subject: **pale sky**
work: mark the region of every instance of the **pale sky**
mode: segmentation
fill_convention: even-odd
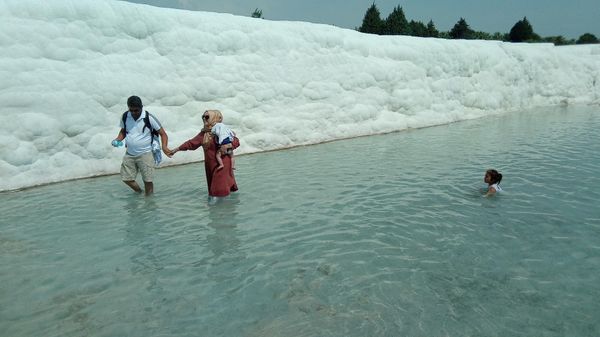
[[[491,33],[498,32],[507,33],[517,21],[526,16],[536,32],[543,37],[561,35],[567,38],[576,38],[585,33],[591,33],[600,38],[600,2],[596,0],[428,0],[379,0],[375,2],[384,20],[396,6],[402,6],[408,20],[416,20],[425,23],[432,19],[439,31],[448,31],[463,16],[472,29]],[[237,15],[250,16],[255,8],[262,9],[264,19],[279,20],[304,21],[329,24],[345,28],[353,29],[360,26],[366,10],[371,6],[374,0],[257,0],[253,1],[243,0],[125,0],[131,2],[148,4],[155,6],[194,10],[229,13]]]

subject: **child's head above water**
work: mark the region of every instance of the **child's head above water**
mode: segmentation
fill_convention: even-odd
[[[488,169],[490,170],[487,170],[484,178],[484,182],[490,185],[497,184],[501,182],[502,178],[502,174],[497,171],[498,170],[492,169]]]

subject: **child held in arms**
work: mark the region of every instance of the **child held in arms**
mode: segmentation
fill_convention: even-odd
[[[217,171],[224,167],[222,159],[222,155],[228,155],[231,159],[231,165],[232,169],[235,169],[235,164],[232,144],[235,134],[229,127],[221,122],[218,122],[212,127],[211,132],[213,134],[217,137],[217,141],[219,145],[219,147],[216,153],[216,157],[218,164]]]

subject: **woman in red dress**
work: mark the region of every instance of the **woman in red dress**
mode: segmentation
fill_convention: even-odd
[[[176,148],[171,150],[172,155],[179,151],[195,150],[201,146],[204,151],[204,160],[206,177],[209,196],[218,197],[224,197],[230,194],[230,192],[237,191],[238,189],[234,176],[230,156],[222,156],[224,168],[217,170],[218,164],[216,156],[218,145],[215,137],[211,132],[211,128],[217,123],[222,121],[222,115],[220,111],[216,110],[207,110],[202,115],[204,126],[201,132],[193,138],[185,142]],[[231,144],[235,150],[239,145],[239,141],[236,136]]]

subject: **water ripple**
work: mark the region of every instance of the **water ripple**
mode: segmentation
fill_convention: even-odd
[[[355,139],[238,158],[240,193],[208,203],[201,164],[157,170],[155,197],[148,198],[129,192],[115,176],[54,185],[2,195],[0,229],[0,281],[3,285],[0,314],[5,320],[5,333],[10,336],[149,335],[192,336],[201,333],[212,336],[437,336],[444,335],[523,336],[591,336],[600,328],[593,318],[598,309],[600,261],[598,197],[600,146],[598,111],[558,110],[502,116],[395,134]],[[488,199],[482,196],[483,172],[493,166],[504,172],[504,193]]]

